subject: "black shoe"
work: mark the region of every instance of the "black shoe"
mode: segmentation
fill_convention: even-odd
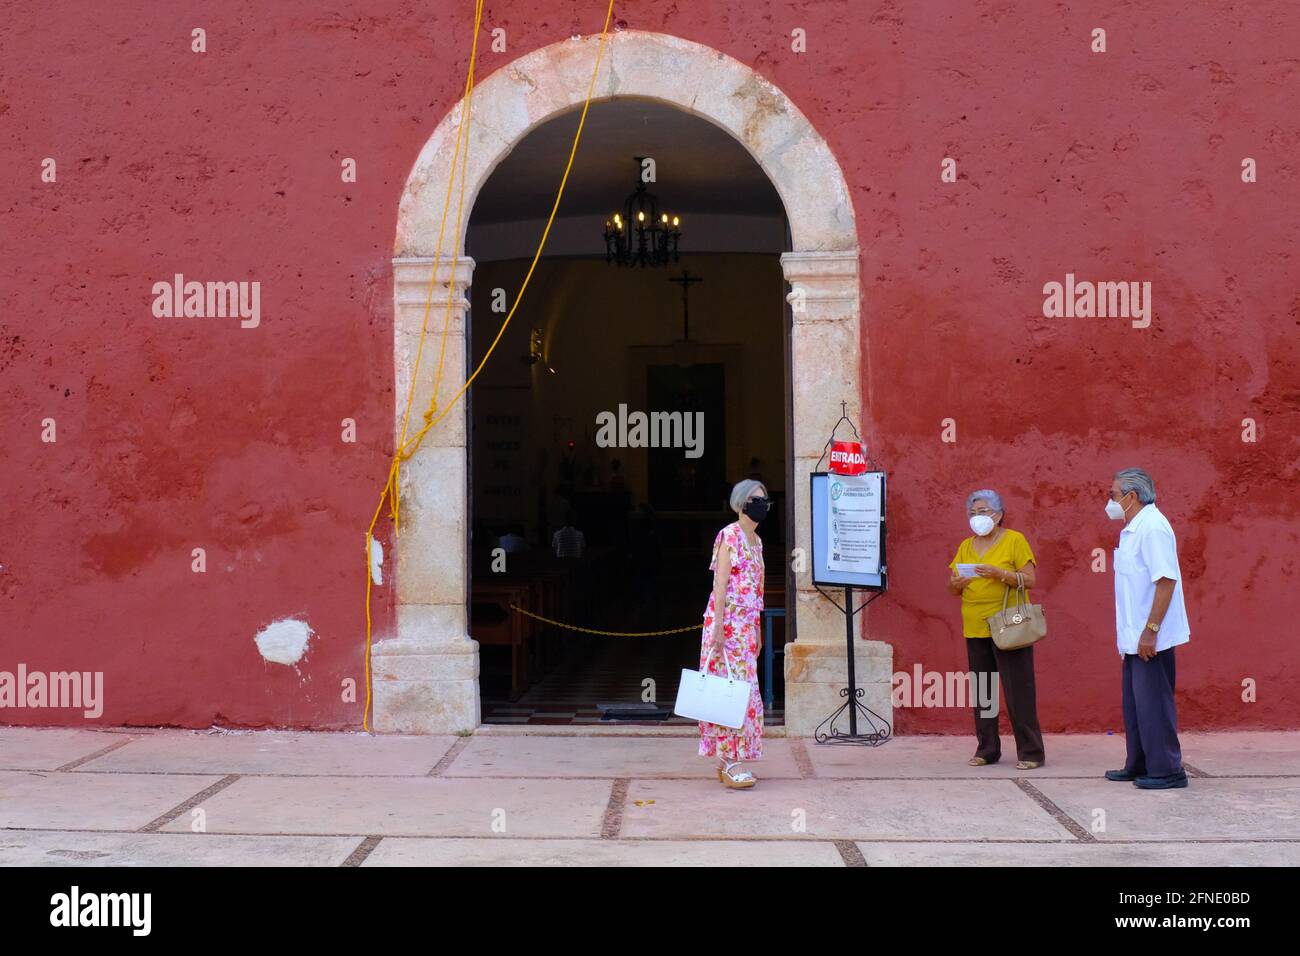
[[[1134,781],[1145,775],[1141,774],[1121,769],[1122,770],[1109,770],[1104,773],[1107,780],[1121,782]]]
[[[1184,788],[1188,786],[1188,778],[1184,770],[1177,773],[1162,777],[1142,776],[1134,780],[1134,785],[1141,789],[1156,790]]]

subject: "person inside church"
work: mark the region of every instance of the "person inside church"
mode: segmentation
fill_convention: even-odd
[[[751,789],[757,782],[751,771],[741,768],[742,761],[762,758],[763,704],[758,682],[758,658],[762,648],[762,620],[764,583],[762,543],[755,530],[766,516],[772,503],[763,484],[746,478],[735,485],[730,496],[730,506],[737,514],[737,520],[721,529],[715,538],[710,569],[714,572],[713,589],[706,606],[700,655],[700,670],[745,681],[751,686],[742,728],[736,729],[700,720],[699,756],[717,757],[717,778],[729,789]]]
[[[627,490],[627,486],[626,479],[622,471],[622,464],[620,460],[616,458],[610,462],[610,472],[608,485],[611,491],[620,492]]]
[[[660,535],[658,517],[653,507],[647,502],[642,502],[638,508],[629,539],[629,568],[634,585],[634,604],[638,614],[649,616],[656,614],[664,605],[660,588],[660,579],[664,571],[664,550]]]
[[[949,592],[961,598],[961,615],[969,666],[976,689],[992,688],[996,679],[998,694],[978,694],[973,708],[977,745],[976,753],[968,762],[971,767],[997,763],[1002,755],[997,700],[1004,700],[1015,738],[1019,770],[1041,768],[1046,756],[1037,714],[1033,646],[1004,651],[994,644],[987,618],[1001,611],[1008,590],[1017,586],[1017,574],[1022,575],[1026,589],[1036,584],[1034,555],[1024,534],[1004,526],[1005,513],[1000,495],[989,488],[972,492],[966,499],[966,511],[973,536],[963,539],[949,567],[953,570],[948,583]]]
[[[497,546],[508,554],[520,553],[528,550],[528,544],[523,535],[523,527],[518,525],[508,525],[498,539]]]
[[[581,558],[585,551],[586,543],[584,534],[573,526],[573,516],[571,510],[566,516],[566,522],[564,526],[555,532],[552,538],[552,546],[555,556],[560,559],[573,558]]]

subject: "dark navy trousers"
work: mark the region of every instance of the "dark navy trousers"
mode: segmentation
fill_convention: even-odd
[[[1136,654],[1124,654],[1122,695],[1127,747],[1126,771],[1135,775],[1158,777],[1174,775],[1183,771],[1175,708],[1175,648],[1168,648],[1146,662]]]

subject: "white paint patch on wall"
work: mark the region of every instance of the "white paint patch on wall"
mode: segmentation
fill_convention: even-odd
[[[260,654],[266,661],[288,665],[296,664],[306,652],[310,638],[314,632],[305,622],[292,619],[284,619],[270,624],[257,633],[255,640]]]
[[[381,542],[368,535],[367,540],[370,551],[369,555],[371,579],[376,586],[381,586],[383,582],[383,573],[382,569],[384,557],[384,550]]]

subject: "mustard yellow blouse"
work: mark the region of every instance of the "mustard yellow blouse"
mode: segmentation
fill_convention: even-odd
[[[962,615],[964,636],[968,638],[989,638],[991,634],[986,618],[1001,610],[1004,596],[1008,586],[993,578],[976,577],[962,592]],[[1005,529],[1000,539],[983,555],[976,554],[973,546],[974,536],[965,538],[950,565],[955,573],[957,564],[984,564],[1016,572],[1036,560],[1026,538],[1019,531]]]

